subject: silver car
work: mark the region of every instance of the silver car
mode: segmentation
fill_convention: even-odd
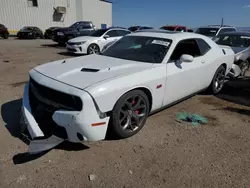
[[[235,61],[231,71],[230,72],[229,76],[236,78],[240,76],[245,76],[246,72],[249,70],[250,64],[250,32],[229,32],[218,35],[212,39],[217,43],[217,44],[222,45],[230,46],[235,53]]]

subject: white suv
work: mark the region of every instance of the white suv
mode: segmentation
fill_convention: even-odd
[[[209,37],[212,38],[220,34],[227,32],[233,32],[238,30],[234,27],[228,26],[212,25],[208,25],[210,26],[203,27],[199,27],[196,31],[196,33],[198,33]]]

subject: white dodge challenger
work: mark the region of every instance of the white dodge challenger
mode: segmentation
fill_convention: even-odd
[[[186,98],[207,88],[212,94],[218,93],[223,87],[225,76],[233,65],[234,59],[234,52],[228,47],[221,47],[206,36],[193,33],[181,33],[153,30],[130,34],[125,36],[107,48],[102,53],[56,61],[38,66],[29,72],[30,77],[25,87],[23,100],[22,115],[22,128],[27,130],[32,139],[29,152],[38,152],[52,147],[65,140],[72,142],[93,141],[103,140],[110,131],[118,138],[127,138],[137,133],[141,130],[150,114],[161,109]]]

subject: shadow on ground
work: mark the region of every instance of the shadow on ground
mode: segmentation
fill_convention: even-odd
[[[6,103],[1,106],[1,114],[2,118],[6,125],[5,126],[6,128],[13,137],[18,138],[23,142],[28,145],[29,143],[30,142],[21,135],[20,116],[21,111],[22,99],[18,99]],[[28,153],[21,153],[14,156],[13,159],[14,164],[20,164],[28,162],[36,159],[42,156],[48,152],[50,151],[48,151],[40,153],[31,155]],[[80,151],[90,148],[80,143],[71,143],[66,141],[54,148],[56,149],[68,151]]]
[[[76,54],[65,52],[58,52],[59,55],[67,56],[72,57],[78,57],[83,55],[77,54]]]
[[[236,80],[230,81],[226,83],[222,91],[216,96],[219,98],[227,101],[246,106],[250,106],[250,77],[244,77],[246,78],[241,78]]]
[[[60,44],[54,43],[56,44],[42,44],[41,47],[47,47],[60,48],[64,48],[67,46],[64,44]]]

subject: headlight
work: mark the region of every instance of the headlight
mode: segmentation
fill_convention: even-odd
[[[65,34],[61,32],[57,32],[57,35],[61,35],[61,36]]]
[[[78,42],[70,42],[69,40],[69,44],[74,45],[81,45],[85,43],[86,43],[86,41]]]

